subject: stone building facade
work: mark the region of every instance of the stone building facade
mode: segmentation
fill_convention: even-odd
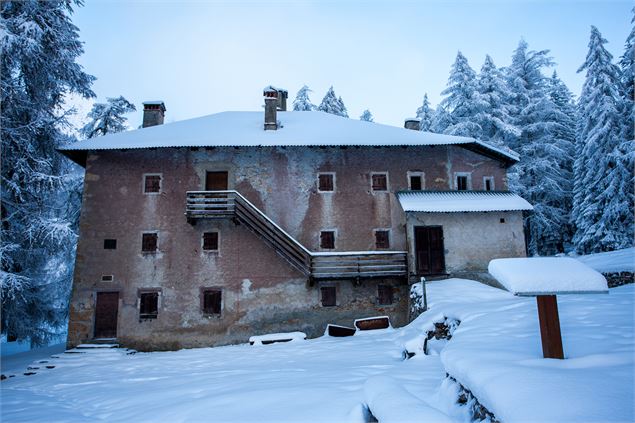
[[[517,159],[484,145],[450,137],[432,139],[421,132],[340,118],[318,112],[277,112],[276,129],[264,131],[260,113],[244,112],[217,115],[83,141],[61,151],[85,167],[85,182],[68,335],[68,347],[97,338],[115,338],[119,344],[143,350],[161,350],[246,342],[250,335],[300,330],[310,337],[322,336],[328,323],[351,326],[353,319],[388,314],[394,327],[407,323],[409,279],[421,273],[416,261],[422,256],[415,241],[414,228],[426,225],[444,228],[444,268],[434,275],[451,275],[484,270],[491,258],[524,255],[521,209],[455,213],[405,213],[397,193],[405,191],[456,191],[465,181],[456,178],[469,174],[469,191],[507,190],[506,170]],[[372,139],[374,131],[390,133],[390,142]],[[153,114],[166,108],[151,101]],[[272,138],[263,143],[261,132]],[[339,138],[332,140],[331,125]],[[303,141],[303,122],[307,127]]]

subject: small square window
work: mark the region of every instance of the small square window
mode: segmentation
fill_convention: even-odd
[[[378,305],[389,305],[393,304],[394,300],[393,291],[393,287],[388,285],[378,285]]]
[[[376,248],[381,249],[385,249],[390,248],[389,235],[389,231],[387,230],[376,230],[375,233],[375,240]]]
[[[208,251],[218,251],[219,247],[219,236],[218,232],[204,232],[203,235],[203,250]]]
[[[113,280],[113,275],[102,275],[101,280],[103,282],[112,282]]]
[[[493,191],[494,189],[494,178],[492,177],[485,177],[483,178],[484,186],[484,190],[487,191]]]
[[[465,175],[457,175],[456,178],[456,189],[460,191],[464,190],[468,190],[468,177]]]
[[[320,234],[320,247],[324,249],[334,249],[335,247],[334,243],[335,237],[335,232],[333,231],[322,231]]]
[[[499,221],[501,223],[505,223],[505,218],[500,218]]]
[[[144,175],[144,193],[159,193],[161,188],[161,175],[153,175]]]
[[[209,315],[220,315],[222,307],[222,291],[219,289],[202,289],[202,310],[204,314]]]
[[[411,175],[409,179],[410,186],[410,190],[422,190],[422,179],[421,175]]]
[[[321,305],[324,307],[332,307],[336,306],[336,286],[326,286],[320,288],[321,296]]]
[[[159,292],[143,292],[139,294],[139,319],[156,319],[158,315],[158,302]]]
[[[334,191],[334,174],[330,173],[322,173],[318,175],[318,192],[330,192]]]
[[[143,233],[142,236],[142,252],[156,252],[157,248],[158,240],[158,234],[156,233]]]
[[[115,239],[104,239],[104,249],[116,249],[117,247],[117,240]]]
[[[374,173],[376,174],[372,174],[372,190],[375,191],[387,191],[387,174],[385,173]]]

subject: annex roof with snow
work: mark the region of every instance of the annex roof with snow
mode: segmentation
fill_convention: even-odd
[[[531,204],[516,194],[509,192],[485,191],[399,191],[397,195],[402,208],[406,212],[422,212],[426,213],[451,212],[483,212],[506,211],[524,211],[533,210]]]
[[[567,257],[532,257],[530,258],[513,258],[495,259],[490,262],[488,268],[489,273],[495,278],[509,291],[515,295],[524,296],[573,294],[600,293],[608,293],[607,281],[603,275],[577,260]]]
[[[392,126],[346,118],[318,111],[287,112],[283,111],[278,112],[278,119],[281,125],[277,131],[263,131],[262,112],[224,112],[182,121],[103,136],[85,140],[59,148],[61,152],[76,162],[83,165],[88,151],[95,150],[159,148],[168,147],[224,147],[309,146],[416,146],[457,145],[503,162],[507,167],[519,161],[518,155],[511,151],[501,149],[476,139],[418,131]]]

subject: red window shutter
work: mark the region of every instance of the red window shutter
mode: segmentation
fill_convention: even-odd
[[[334,232],[332,231],[322,231],[320,235],[320,247],[326,249],[334,249]]]
[[[382,231],[377,231],[375,232],[376,244],[376,248],[385,249],[389,248],[390,247],[389,242],[389,233],[388,231],[380,230]]]
[[[207,232],[203,234],[203,250],[218,250],[218,232]]]
[[[145,252],[155,252],[157,249],[157,245],[158,235],[155,233],[144,233],[142,236],[142,251]]]
[[[325,287],[320,287],[321,293],[322,306],[329,307],[336,306],[336,287],[332,286]]]
[[[144,192],[147,193],[156,193],[160,192],[160,186],[161,176],[159,175],[146,175],[145,178],[145,187]]]
[[[213,289],[215,290],[207,290],[203,291],[203,310],[204,314],[221,314],[222,298],[222,290]]]
[[[333,176],[332,174],[320,174],[318,178],[319,186],[319,190],[322,191],[333,191],[334,189]]]

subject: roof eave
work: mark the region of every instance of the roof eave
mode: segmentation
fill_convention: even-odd
[[[56,149],[59,153],[65,156],[77,164],[85,168],[87,158],[88,150],[70,150]]]

